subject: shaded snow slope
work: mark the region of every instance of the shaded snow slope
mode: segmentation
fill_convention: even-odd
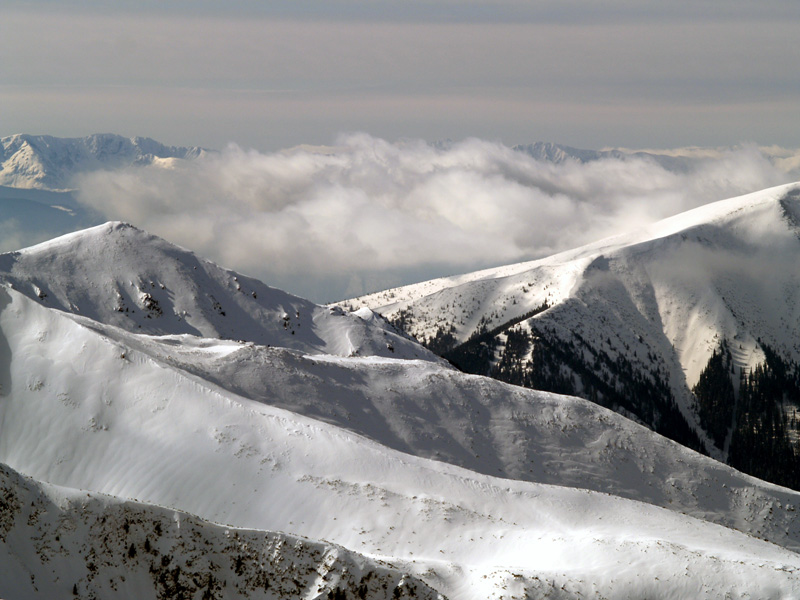
[[[788,359],[800,360],[800,230],[800,186],[793,184],[707,205],[660,222],[632,234],[615,237],[545,259],[436,280],[374,294],[342,303],[349,306],[365,305],[392,319],[404,316],[407,329],[419,339],[428,339],[452,326],[456,341],[463,342],[483,327],[488,330],[519,327],[529,331],[533,326],[554,338],[578,344],[587,355],[607,355],[612,362],[622,355],[646,378],[661,377],[667,381],[688,422],[696,425],[689,391],[724,338],[733,349],[737,372],[763,361],[758,339]],[[530,318],[525,315],[546,303],[550,308]]]
[[[442,597],[421,581],[333,544],[314,541],[281,533],[238,529],[211,524],[189,514],[93,493],[48,485],[24,477],[0,463],[0,593],[5,600],[26,600],[32,598],[125,598],[171,600],[177,598],[200,598],[214,600],[241,598],[280,600],[288,598],[411,598],[434,599]]]
[[[182,159],[196,158],[207,151],[196,147],[192,148],[167,146],[148,138],[137,137],[129,138],[113,134],[97,134],[81,138],[60,138],[44,135],[17,134],[0,139],[0,185],[22,188],[35,188],[51,190],[62,190],[70,187],[74,176],[83,172],[101,169],[111,169],[138,164],[149,164],[159,159],[177,158]]]
[[[344,355],[374,355],[441,360],[404,335],[400,335],[381,318],[366,310],[351,314],[335,307],[323,307],[267,286],[259,281],[222,268],[164,240],[123,223],[108,223],[90,229],[66,235],[30,248],[0,255],[0,280],[45,306],[81,315],[131,331],[155,334],[186,334],[252,341],[259,344]]]
[[[407,570],[450,598],[550,597],[663,598],[744,597],[777,598],[800,595],[800,555],[736,531],[650,505],[591,491],[495,478],[391,450],[350,431],[224,391],[125,344],[122,337],[111,339],[12,290],[3,293],[0,314],[0,462],[39,480],[71,488],[103,493],[184,511],[215,522],[251,529],[279,531],[336,544]],[[222,356],[232,345],[222,341],[215,351]],[[14,548],[25,548],[30,539],[23,535]]]

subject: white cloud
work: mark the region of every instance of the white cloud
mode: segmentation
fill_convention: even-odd
[[[687,173],[670,172],[649,159],[610,159],[586,163],[546,164],[498,143],[471,138],[443,149],[416,140],[393,143],[364,134],[342,136],[335,148],[300,148],[266,154],[231,146],[218,155],[191,162],[177,162],[170,168],[154,166],[86,174],[78,182],[80,200],[110,218],[125,220],[193,250],[224,265],[261,278],[268,283],[317,300],[328,300],[414,280],[544,256],[627,230],[699,205],[786,182],[790,176],[777,168],[754,146],[725,151],[711,158],[699,158]]]

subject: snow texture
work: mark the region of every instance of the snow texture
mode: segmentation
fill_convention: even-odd
[[[216,525],[185,513],[107,496],[38,483],[0,464],[0,506],[3,510],[0,526],[0,582],[4,599],[40,597],[130,598],[167,600],[196,598],[211,599],[245,598],[279,600],[289,598],[418,598],[436,600],[442,597],[419,580],[341,547],[281,533],[238,529]]]
[[[551,597],[716,597],[721,589],[736,597],[784,597],[800,593],[800,557],[794,552],[743,533],[671,510],[589,490],[497,478],[393,450],[352,431],[235,394],[144,352],[148,346],[174,342],[107,328],[104,335],[84,320],[48,308],[10,289],[4,293],[0,315],[2,338],[0,377],[4,394],[0,418],[0,462],[35,480],[177,510],[232,527],[279,532],[332,543],[389,564],[418,578],[450,598]],[[761,495],[760,512],[791,511],[793,494],[720,469],[744,485],[738,498],[747,503]],[[313,365],[364,364],[370,358],[310,357],[307,370],[294,363],[263,370],[301,381],[316,372]],[[235,360],[236,344],[196,340],[197,352]],[[454,373],[430,363],[415,363],[449,376],[461,377],[479,388],[492,382]],[[23,542],[11,540],[5,551],[33,562]],[[599,462],[615,462],[613,445],[596,444]],[[726,496],[724,480],[714,489],[719,499]],[[404,361],[376,358],[370,360],[405,365]]]

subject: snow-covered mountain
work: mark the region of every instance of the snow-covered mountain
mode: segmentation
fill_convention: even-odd
[[[749,478],[673,445],[672,454],[690,462],[685,466],[661,456],[665,472],[652,473],[679,488],[692,479],[707,479],[694,493],[709,513],[726,514],[734,521],[749,511],[754,519],[731,524],[752,534],[683,514],[679,492],[672,499],[674,510],[591,490],[495,477],[392,449],[378,442],[391,440],[390,432],[366,425],[370,439],[355,430],[365,422],[356,416],[364,408],[356,393],[350,403],[346,389],[362,388],[408,407],[386,418],[397,430],[415,425],[402,419],[414,404],[433,406],[433,421],[438,399],[449,411],[461,405],[466,421],[455,426],[484,427],[493,437],[510,437],[502,453],[525,453],[527,440],[506,426],[538,415],[530,432],[543,431],[539,441],[550,448],[552,474],[585,468],[580,465],[592,453],[587,470],[607,468],[636,455],[648,467],[663,468],[645,457],[670,443],[585,401],[567,400],[459,373],[436,363],[385,358],[310,356],[300,352],[186,336],[149,337],[53,309],[9,287],[0,292],[0,462],[9,466],[1,471],[0,595],[6,598],[50,597],[77,588],[78,595],[96,589],[97,597],[113,597],[114,586],[143,598],[169,597],[159,586],[194,586],[184,597],[286,597],[286,590],[307,591],[303,597],[319,597],[351,573],[340,588],[345,597],[392,597],[395,587],[413,586],[417,594],[432,597],[426,585],[449,598],[791,597],[800,594],[800,557],[793,549],[797,533],[775,535],[775,544],[754,537],[790,525],[799,494]],[[352,414],[349,429],[276,406],[284,387],[296,404],[314,404],[301,396],[322,394],[319,404],[329,401]],[[473,421],[470,405],[485,397],[505,405],[504,411],[529,409],[529,416],[510,414],[504,425],[499,411],[485,421]],[[747,509],[730,513],[722,506],[732,486]],[[219,589],[200,577],[187,578],[207,564]],[[647,488],[629,471],[629,486]],[[374,580],[376,585],[361,592],[360,584]],[[383,369],[366,376],[370,363]],[[216,373],[217,381],[205,379],[204,371]],[[441,427],[449,425],[449,416],[438,417]],[[431,436],[444,449],[453,444]]]
[[[79,323],[163,365],[168,366],[226,392],[344,428],[398,451],[453,464],[485,475],[592,490],[660,506],[749,533],[791,549],[800,551],[800,524],[794,517],[800,493],[769,485],[679,445],[611,411],[581,399],[519,388],[483,377],[468,375],[432,362],[363,357],[348,360],[322,355],[307,355],[291,350],[184,336],[137,336],[81,318]]]
[[[193,159],[208,151],[197,147],[182,147],[166,146],[149,138],[136,137],[128,138],[113,134],[97,134],[81,138],[60,138],[44,135],[17,134],[0,138],[0,185],[19,188],[34,188],[50,190],[62,190],[72,187],[72,178],[79,173],[101,169],[112,169],[137,164],[149,164],[162,159]]]
[[[488,373],[510,382],[581,395],[625,413],[686,444],[703,445],[718,456],[745,460],[747,445],[761,443],[746,437],[760,431],[778,443],[781,460],[794,461],[789,443],[796,441],[795,412],[800,403],[800,243],[800,186],[792,184],[701,207],[631,234],[608,239],[548,258],[394,289],[344,303],[349,306],[368,305],[471,372]],[[757,380],[744,381],[748,406],[740,397],[741,376],[768,362],[766,379],[781,378],[782,393],[759,408],[752,406]],[[723,401],[711,398],[697,385],[711,377],[718,377],[730,387]],[[751,453],[749,460],[777,470],[777,464]],[[779,467],[785,475],[796,470],[793,463]]]
[[[335,307],[323,307],[268,286],[259,281],[222,268],[164,240],[124,223],[113,222],[68,235],[16,252],[0,254],[0,281],[48,307],[77,314],[131,331],[161,335],[191,335],[245,341],[318,353],[346,355],[392,356],[442,361],[367,309],[352,314]]]
[[[205,598],[353,598],[361,595],[372,598],[412,598],[441,599],[441,595],[416,579],[342,547],[281,533],[223,527],[182,512],[105,495],[49,485],[24,477],[0,463],[0,491],[3,511],[0,522],[0,592],[4,598]]]

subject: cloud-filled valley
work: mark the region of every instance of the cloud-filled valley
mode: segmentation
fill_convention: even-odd
[[[250,152],[234,145],[192,161],[169,160],[115,170],[85,173],[76,180],[79,200],[108,218],[127,221],[279,287],[323,302],[425,278],[540,257],[632,229],[708,202],[791,181],[794,174],[753,145],[712,152],[674,151],[691,159],[684,171],[668,170],[649,157],[628,156],[581,162],[569,159],[559,163],[543,161],[499,143],[475,139],[432,145],[417,139],[392,142],[360,133],[341,136],[334,147],[298,147],[274,153]]]

